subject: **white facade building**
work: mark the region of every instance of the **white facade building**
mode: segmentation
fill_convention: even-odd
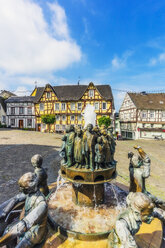
[[[18,128],[23,129],[21,128],[35,129],[35,116],[34,101],[34,97],[30,96],[25,96],[23,97],[11,97],[5,101],[6,103],[7,124],[8,127],[14,128]]]
[[[123,138],[132,139],[146,138],[151,139],[151,138],[160,137],[165,138],[165,93],[156,93],[152,94],[143,92],[141,93],[127,93],[119,111],[121,134]]]

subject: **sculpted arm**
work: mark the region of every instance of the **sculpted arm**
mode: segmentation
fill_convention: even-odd
[[[123,219],[121,219],[116,221],[116,232],[120,240],[121,244],[121,248],[138,248],[138,247],[133,236],[131,234],[127,226],[127,224],[125,220]]]

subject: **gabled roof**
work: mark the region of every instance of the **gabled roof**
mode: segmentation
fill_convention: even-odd
[[[4,111],[6,112],[6,108],[5,99],[4,98],[0,96],[0,103]]]
[[[5,99],[5,103],[19,103],[30,102],[34,102],[35,98],[34,96],[13,96],[11,97],[6,100]]]
[[[1,90],[0,92],[0,96],[6,99],[12,96],[16,96],[17,95],[9,91],[5,90]]]
[[[135,105],[138,109],[151,110],[165,110],[165,93],[128,93],[128,94]]]
[[[53,90],[55,94],[60,101],[76,101],[80,100],[83,95],[87,89],[89,85],[73,85],[55,86],[52,87],[49,85]],[[108,85],[94,85],[102,97],[106,100],[112,100],[113,102],[113,97],[111,89],[112,88]],[[35,98],[35,102],[39,101],[41,97],[44,92],[46,86],[44,87],[39,87],[37,88],[37,92]]]

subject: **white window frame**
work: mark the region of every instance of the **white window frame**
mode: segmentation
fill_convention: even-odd
[[[162,118],[165,118],[165,111],[162,111]]]
[[[28,127],[32,127],[32,119],[27,119],[27,125]],[[30,126],[28,122],[30,121]]]
[[[15,113],[15,107],[11,107],[11,115],[14,115]],[[13,111],[12,112],[12,110],[13,110]]]
[[[75,116],[73,115],[71,115],[70,120],[73,121],[75,120]]]
[[[40,103],[39,107],[40,111],[44,111],[44,103]]]
[[[55,110],[58,111],[60,110],[60,104],[59,103],[55,103]],[[58,107],[57,108],[57,106],[58,106]]]
[[[60,115],[55,115],[56,121],[60,121]]]
[[[70,103],[71,110],[73,110],[74,111],[76,107],[76,104],[74,103]]]
[[[62,131],[65,131],[66,127],[66,125],[62,125]]]
[[[142,119],[147,119],[147,111],[142,111]]]
[[[95,110],[99,110],[99,102],[95,102],[94,105]],[[95,107],[98,106],[97,108]]]
[[[27,109],[27,113],[28,115],[32,115],[32,107],[28,107]]]
[[[61,110],[64,111],[66,110],[66,103],[61,103]]]
[[[82,110],[82,103],[79,102],[77,105],[78,110]]]
[[[4,115],[2,115],[2,123],[6,123],[6,116]]]
[[[107,110],[107,104],[108,103],[104,102],[102,104],[102,110]],[[106,107],[104,108],[103,109],[104,103]]]
[[[11,126],[15,126],[15,119],[12,118],[11,121]],[[13,122],[13,123],[12,124],[12,122]]]
[[[66,115],[62,115],[62,121],[66,121]]]
[[[24,107],[19,107],[19,114],[24,114]]]
[[[48,92],[47,91],[46,96],[48,99],[51,98],[51,92]]]
[[[155,118],[155,111],[154,110],[150,110],[150,118]]]
[[[89,97],[94,97],[94,90],[93,89],[89,89]]]
[[[57,131],[60,130],[60,125],[58,124],[57,123],[56,128]]]

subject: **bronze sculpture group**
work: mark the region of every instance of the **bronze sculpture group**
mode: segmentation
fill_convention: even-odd
[[[112,166],[116,164],[116,160],[115,162],[114,157],[116,143],[114,138],[112,134],[112,129],[109,127],[107,130],[104,124],[100,128],[96,125],[94,128],[92,124],[88,124],[85,130],[81,130],[80,127],[76,128],[72,125],[67,126],[65,134],[62,139],[63,143],[61,148],[60,155],[63,159],[63,164],[67,167],[75,166],[75,168],[83,168],[89,169],[92,171],[97,170],[100,168],[104,168]]]

